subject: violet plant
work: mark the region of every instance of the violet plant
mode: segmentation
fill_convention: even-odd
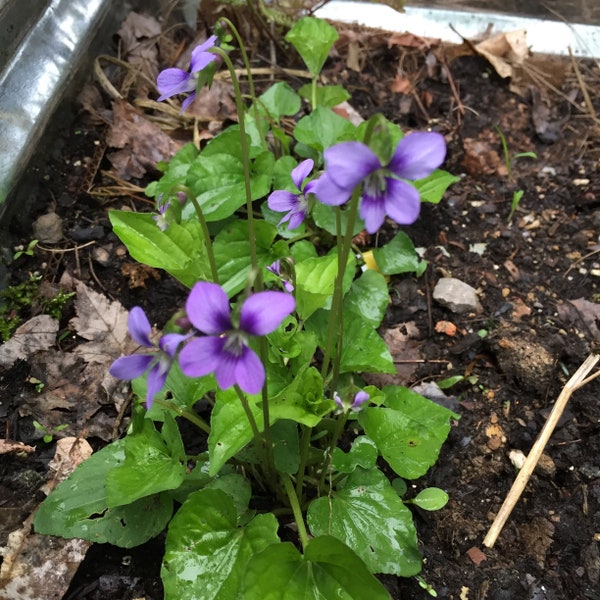
[[[150,323],[140,307],[130,310],[130,337],[152,352],[117,358],[109,372],[118,379],[131,380],[136,400],[127,436],[96,452],[46,498],[34,520],[38,532],[132,547],[166,530],[166,548],[162,569],[166,599],[186,600],[390,598],[375,574],[418,576],[423,565],[409,503],[431,511],[442,507],[448,498],[442,489],[426,488],[411,498],[405,482],[420,478],[432,466],[457,415],[404,387],[367,385],[362,373],[396,373],[393,359],[378,330],[389,302],[387,277],[399,274],[421,275],[426,266],[402,230],[371,252],[377,269],[367,268],[351,241],[357,231],[377,232],[387,220],[405,225],[417,219],[422,201],[437,203],[455,178],[439,168],[447,153],[443,136],[435,132],[405,133],[378,114],[356,128],[331,109],[348,95],[338,86],[318,86],[318,76],[337,36],[332,26],[316,18],[303,17],[286,36],[304,59],[312,79],[299,93],[280,81],[257,98],[250,83],[251,105],[245,105],[232,61],[215,36],[194,50],[189,72],[167,68],[157,79],[162,100],[182,95],[185,110],[199,86],[212,79],[217,57],[231,73],[240,123],[225,130],[200,150],[188,144],[163,168],[163,176],[146,190],[158,202],[156,215],[111,210],[112,227],[136,260],[169,273],[190,289],[184,310],[171,321],[157,345],[152,340]],[[198,426],[201,451],[189,453],[177,425],[181,417]],[[238,33],[225,18],[219,26],[232,32],[247,67],[248,62]],[[299,116],[291,136],[279,124],[285,116]]]

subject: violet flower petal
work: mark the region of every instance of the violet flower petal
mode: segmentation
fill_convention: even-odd
[[[326,167],[325,172],[335,185],[350,192],[366,177],[378,169],[382,166],[380,161],[376,154],[367,146],[360,142],[342,142],[330,147],[324,151],[324,155]]]
[[[148,374],[147,381],[146,408],[149,410],[152,406],[155,396],[161,391],[165,384],[167,377],[170,364],[160,359],[150,370]]]
[[[187,96],[182,103],[181,108],[180,114],[182,114],[189,106],[194,100],[196,97],[196,92],[194,91]]]
[[[243,303],[240,313],[240,329],[252,335],[261,336],[272,332],[280,325],[284,318],[293,312],[295,308],[295,299],[287,293],[275,291],[264,291],[249,296]]]
[[[296,194],[285,190],[277,190],[270,194],[267,201],[270,209],[277,212],[286,212],[292,210],[298,206],[299,202]]]
[[[150,340],[149,336],[151,332],[151,325],[144,311],[141,307],[136,306],[131,309],[128,318],[128,326],[129,332],[133,340],[143,346],[151,348],[155,346]]]
[[[159,342],[159,348],[165,353],[172,358],[174,358],[180,345],[187,339],[189,338],[189,335],[186,335],[174,333],[164,335]]]
[[[371,197],[364,195],[360,205],[360,216],[365,223],[365,229],[370,234],[377,232],[384,222],[386,214],[385,203],[382,197]]]
[[[223,348],[226,342],[226,338],[221,338],[210,336],[197,338],[188,343],[181,351],[179,355],[179,363],[184,374],[190,377],[198,377],[206,375],[216,370],[222,360]]]
[[[406,136],[400,141],[388,166],[389,170],[400,177],[412,180],[417,180],[428,176],[441,165],[445,158],[446,152],[446,143],[442,134],[435,132],[415,132]]]
[[[206,51],[215,46],[218,37],[214,35],[209,37],[206,41],[195,48],[192,52],[190,63],[190,73],[197,73],[203,69],[211,62],[216,59],[217,56]]]
[[[353,411],[357,411],[363,403],[367,402],[370,398],[370,396],[367,392],[360,390],[355,396],[351,408]]]
[[[216,283],[204,282],[198,282],[193,287],[188,297],[186,304],[186,309],[188,317],[192,324],[200,331],[207,334],[221,334],[232,328],[230,304],[227,296],[223,289]]]
[[[134,354],[127,356],[121,357],[113,362],[109,369],[109,373],[115,378],[125,380],[131,380],[143,375],[150,366],[157,356],[153,355],[146,355]]]
[[[331,180],[326,170],[318,179],[311,182],[311,193],[315,194],[317,198],[321,203],[332,206],[338,206],[343,204],[349,199],[353,189],[342,188],[337,185]]]
[[[333,395],[333,399],[336,404],[341,410],[345,410],[344,404],[343,403],[338,393],[334,391]]]
[[[237,383],[244,392],[251,394],[258,394],[261,390],[265,381],[265,370],[263,365],[256,353],[248,347],[245,347],[242,356],[239,357],[235,365],[235,378]]]
[[[306,216],[306,210],[293,210],[284,218],[289,221],[288,229],[293,230],[300,226],[304,220]],[[280,223],[285,221],[282,220]]]
[[[414,223],[419,215],[421,207],[420,196],[418,190],[408,183],[396,179],[386,178],[387,186],[387,192],[385,198],[385,211],[390,218],[397,223],[402,225],[406,225]]]
[[[306,159],[297,165],[291,172],[291,178],[298,190],[302,190],[302,183],[308,176],[312,170],[314,166],[314,161],[311,159]]]
[[[158,74],[157,81],[157,87],[161,95],[158,99],[159,102],[178,94],[182,93],[193,92],[196,88],[196,83],[193,77],[189,73],[177,68],[169,68]]]

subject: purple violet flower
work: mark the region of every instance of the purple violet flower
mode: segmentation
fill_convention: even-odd
[[[362,404],[366,402],[370,399],[370,395],[366,392],[361,390],[354,397],[354,399],[352,403],[348,408],[344,403],[336,391],[333,395],[333,400],[342,411],[345,412],[349,409],[354,412],[358,412]]]
[[[184,373],[191,377],[198,377],[214,372],[217,382],[221,389],[226,389],[236,384],[245,392],[251,394],[259,393],[265,382],[265,369],[258,356],[247,344],[248,336],[262,336],[272,332],[280,325],[284,318],[295,310],[295,300],[290,294],[276,291],[265,291],[256,293],[250,296],[243,302],[239,315],[239,324],[233,324],[229,300],[225,292],[218,284],[207,282],[199,282],[192,288],[186,303],[186,309],[189,320],[195,328],[206,335],[194,339],[183,348],[179,356],[179,362]]]
[[[326,168],[324,173],[316,182],[312,191],[323,204],[338,206],[346,202],[359,184],[364,183],[360,208],[360,217],[364,220],[367,232],[373,234],[380,228],[385,219],[386,215],[399,224],[412,224],[417,218],[420,211],[420,196],[418,190],[405,180],[417,180],[427,177],[442,164],[446,154],[446,144],[443,136],[435,132],[416,132],[403,137],[398,144],[389,164],[383,166],[377,155],[367,146],[360,142],[342,142],[327,149],[324,153]]]
[[[169,68],[158,74],[157,81],[157,88],[161,95],[157,101],[162,101],[173,96],[184,93],[191,93],[183,102],[181,112],[184,112],[194,99],[196,95],[198,77],[198,73],[216,59],[216,55],[207,51],[214,47],[218,39],[216,35],[213,35],[193,50],[191,56],[189,73],[178,68]]]
[[[152,217],[159,229],[163,232],[167,230],[169,226],[169,223],[166,218],[166,213],[170,206],[170,202],[167,202],[158,207],[157,214]]]
[[[289,221],[288,229],[292,230],[298,227],[304,220],[307,214],[308,206],[307,195],[313,192],[315,181],[310,181],[303,185],[303,183],[314,167],[314,161],[311,159],[306,159],[297,165],[291,172],[291,178],[299,193],[295,193],[285,190],[277,190],[272,192],[268,198],[268,207],[272,210],[278,212],[288,212],[279,222],[279,224]]]
[[[281,262],[279,258],[270,265],[266,267],[267,270],[277,276],[280,280],[284,288],[287,293],[292,293],[294,290],[294,286],[289,280],[281,271]]]
[[[158,348],[158,352],[144,355],[137,354],[121,357],[114,361],[108,372],[115,378],[126,380],[133,380],[148,371],[146,404],[148,409],[151,408],[155,395],[162,389],[166,381],[168,373],[173,362],[179,346],[189,336],[178,334],[167,334],[161,337],[158,346],[150,341],[151,325],[143,309],[139,307],[134,307],[130,311],[128,319],[128,327],[131,337],[139,344],[148,348]]]

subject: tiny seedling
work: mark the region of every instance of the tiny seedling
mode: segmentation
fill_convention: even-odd
[[[523,158],[531,158],[536,159],[538,158],[536,153],[531,151],[522,152],[511,155],[509,150],[507,141],[505,136],[500,128],[498,126],[494,127],[497,131],[501,141],[505,165],[509,182],[513,181],[512,168],[516,159]],[[523,190],[520,189],[513,192],[513,196],[511,204],[511,208],[507,220],[511,221],[515,213],[524,194]]]
[[[33,425],[37,431],[44,432],[43,439],[44,443],[49,443],[53,441],[55,435],[69,426],[66,424],[62,424],[50,429],[43,425],[38,421],[34,420]]]
[[[39,242],[39,240],[35,239],[29,243],[27,247],[19,246],[15,247],[16,252],[13,256],[13,260],[16,260],[22,256],[22,255],[33,256],[35,248]]]

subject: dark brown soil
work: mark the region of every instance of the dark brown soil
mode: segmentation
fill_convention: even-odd
[[[597,381],[575,391],[538,467],[493,549],[483,547],[483,540],[517,473],[508,455],[511,450],[529,451],[563,385],[600,341],[597,308],[571,302],[581,299],[595,304],[599,299],[600,152],[598,123],[586,105],[570,61],[537,57],[513,78],[521,93],[511,92],[511,82],[498,77],[488,62],[469,51],[405,41],[388,47],[389,34],[344,29],[337,53],[325,73],[330,82],[343,84],[352,94],[351,104],[366,118],[378,110],[407,129],[431,127],[446,134],[449,151],[445,169],[462,176],[438,206],[425,205],[419,222],[406,230],[417,246],[425,248],[430,267],[423,278],[393,277],[392,299],[385,328],[414,326],[421,362],[409,369],[405,385],[441,380],[455,374],[471,378],[450,389],[460,416],[435,466],[417,488],[432,485],[446,489],[451,499],[438,513],[414,512],[425,562],[422,575],[442,599],[600,599],[600,415]],[[126,204],[137,210],[149,209],[138,196],[96,198],[82,189],[85,173],[71,166],[94,156],[96,140],[103,141],[104,129],[83,112],[67,131],[41,173],[34,211],[23,224],[15,223],[16,243],[27,244],[33,235],[27,224],[53,206],[63,220],[65,235],[56,250],[94,239],[97,246],[112,248],[107,267],[90,260],[90,248],[53,255],[38,250],[33,258],[22,258],[10,269],[10,283],[19,283],[36,270],[53,282],[67,269],[91,287],[126,306],[142,305],[160,328],[183,297],[183,288],[163,274],[151,273],[138,288],[130,274],[131,261],[110,229],[106,210]],[[53,448],[39,443],[30,418],[19,414],[21,390],[29,377],[37,375],[35,364],[21,362],[0,375],[0,437],[38,444],[38,452],[25,460],[3,458],[0,467],[2,538],[36,507],[35,491],[44,477]],[[161,539],[128,551],[102,546],[92,547],[64,599],[161,597],[160,569]],[[432,301],[432,289],[439,278],[450,274],[477,289],[483,310],[480,314],[455,314]],[[384,578],[394,600],[429,597],[416,581]],[[517,159],[509,177],[496,125],[503,132],[511,153],[534,151],[538,158]],[[598,96],[600,73],[594,63],[577,64],[593,99]],[[362,71],[349,69],[346,53],[358,38]],[[453,337],[435,330],[441,321],[451,321],[458,329]],[[512,220],[508,220],[514,190],[525,192]],[[403,93],[394,91],[404,77],[410,83]],[[542,75],[534,82],[526,77],[528,68]],[[367,247],[379,244],[375,238],[363,241]],[[484,340],[476,333],[482,329],[489,333]],[[97,174],[95,185],[107,183]],[[594,100],[595,111],[600,111],[600,100]]]

